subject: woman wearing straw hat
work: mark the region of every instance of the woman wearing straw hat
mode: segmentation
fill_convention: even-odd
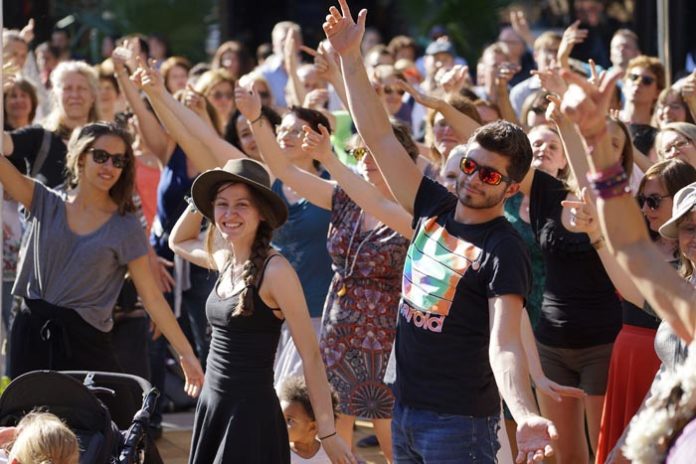
[[[230,160],[224,167],[206,171],[195,180],[192,187],[192,209],[185,212],[175,226],[170,237],[170,246],[177,254],[197,265],[217,270],[220,276],[207,302],[206,313],[213,330],[206,375],[206,387],[197,406],[190,463],[233,462],[290,463],[287,429],[273,386],[273,363],[283,321],[287,321],[302,360],[323,447],[333,462],[344,463],[355,462],[348,447],[336,434],[328,383],[298,276],[285,258],[270,247],[271,232],[287,220],[288,210],[282,199],[271,190],[269,174],[261,164],[249,159]],[[204,244],[197,238],[203,217],[212,222]]]

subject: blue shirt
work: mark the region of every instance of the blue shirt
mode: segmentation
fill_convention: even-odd
[[[289,211],[288,221],[281,227],[274,232],[272,245],[286,257],[298,274],[311,317],[321,317],[325,300],[333,274],[331,267],[332,262],[327,249],[327,238],[331,212],[314,205],[304,198],[293,204],[289,203],[282,190],[283,183],[277,178],[271,187],[287,204]],[[328,172],[322,172],[321,177],[325,179],[329,178]]]

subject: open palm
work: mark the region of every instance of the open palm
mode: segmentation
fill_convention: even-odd
[[[367,11],[364,9],[359,12],[357,24],[353,19],[351,12],[346,0],[339,0],[341,12],[334,6],[330,7],[329,12],[323,25],[324,31],[329,41],[333,47],[339,54],[343,55],[353,51],[359,51],[362,39],[365,29],[365,22]]]

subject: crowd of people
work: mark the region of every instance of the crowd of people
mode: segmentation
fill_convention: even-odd
[[[422,57],[413,38],[399,35],[384,45],[366,25],[367,10],[352,15],[347,0],[339,0],[322,23],[326,39],[313,48],[303,44],[300,26],[287,20],[274,25],[271,44],[260,48],[255,60],[240,41],[223,42],[209,63],[192,64],[185,56],[169,56],[160,38],[132,35],[117,40],[104,61],[93,66],[73,57],[64,31],[56,30],[51,41],[34,46],[32,20],[23,30],[3,30],[3,139],[0,178],[4,190],[2,323],[9,347],[5,371],[10,378],[38,369],[133,372],[163,389],[172,349],[185,377],[185,391],[197,401],[189,463],[357,463],[353,434],[356,417],[371,421],[381,452],[389,463],[503,462],[610,463],[691,463],[696,457],[693,362],[688,347],[696,332],[696,72],[669,83],[661,60],[641,53],[637,33],[619,27],[605,44],[597,32],[604,13],[601,0],[575,1],[578,19],[564,30],[533,34],[523,12],[514,11],[471,71],[446,35],[433,38]],[[64,439],[35,441],[54,462],[75,462],[74,436],[53,417],[34,412],[25,423],[47,422]],[[152,418],[151,433],[161,433],[161,406]],[[11,446],[11,462],[30,462]]]

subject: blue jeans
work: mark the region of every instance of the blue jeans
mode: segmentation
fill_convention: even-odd
[[[499,416],[493,416],[480,418],[474,417],[439,413],[426,410],[410,408],[396,401],[391,422],[394,463],[399,464],[439,464],[458,463],[497,463],[496,453],[500,447],[497,437],[499,425]]]

